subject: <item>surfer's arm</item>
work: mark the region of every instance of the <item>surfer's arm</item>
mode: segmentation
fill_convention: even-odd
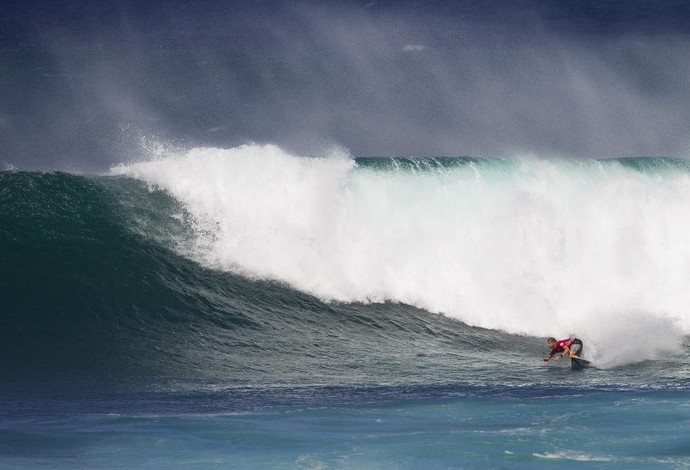
[[[553,360],[558,360],[564,357],[569,354],[569,347],[567,346],[563,346],[562,350],[558,350],[554,349],[544,358],[544,361],[547,361],[551,359],[551,357],[555,356]]]
[[[563,351],[559,353],[561,355],[556,357],[555,359],[558,360],[567,356],[568,354],[569,356],[570,349],[567,345],[563,345]]]
[[[544,361],[548,361],[555,355],[557,351],[556,349],[552,349],[548,355],[544,358]]]

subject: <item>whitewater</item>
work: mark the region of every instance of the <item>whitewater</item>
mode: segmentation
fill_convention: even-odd
[[[109,173],[146,181],[151,191],[165,191],[181,203],[177,216],[193,227],[193,236],[173,241],[175,251],[205,266],[258,279],[276,280],[328,302],[401,303],[441,314],[473,326],[538,337],[575,335],[587,339],[589,356],[604,368],[658,357],[680,346],[684,335],[690,334],[689,292],[690,274],[690,167],[684,159],[654,158],[595,160],[540,159],[535,157],[499,158],[353,158],[341,149],[319,157],[299,157],[273,145],[247,145],[229,149],[201,148],[167,153],[147,161],[116,166]]]

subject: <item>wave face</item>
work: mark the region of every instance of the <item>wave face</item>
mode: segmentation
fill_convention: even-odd
[[[464,327],[454,321],[408,306],[389,304],[325,304],[321,300],[278,283],[255,280],[223,270],[210,269],[179,253],[192,254],[191,248],[207,247],[208,228],[167,192],[155,190],[132,178],[88,177],[65,174],[2,172],[0,176],[0,311],[4,325],[0,332],[1,369],[10,384],[12,377],[47,381],[47,391],[87,379],[89,388],[100,382],[106,387],[150,387],[162,380],[171,388],[188,386],[168,384],[169,380],[254,386],[282,384],[311,384],[432,383],[454,371],[459,355],[453,348],[462,347],[462,363],[477,365],[472,375],[480,381],[490,373],[482,363],[492,357],[491,345],[512,337],[502,333]],[[529,341],[515,339],[529,349]]]
[[[200,148],[153,161],[116,167],[113,174],[135,177],[167,192],[182,204],[193,226],[194,237],[176,246],[177,252],[208,267],[254,278],[277,280],[329,302],[399,302],[443,314],[473,326],[537,336],[572,333],[590,338],[596,350],[622,337],[629,343],[648,345],[646,353],[679,341],[690,329],[688,284],[690,280],[690,214],[686,209],[690,196],[690,171],[685,160],[657,158],[564,161],[558,160],[467,158],[351,159],[341,155],[328,158],[299,158],[272,146],[247,146],[231,149]]]
[[[655,368],[674,378],[684,376],[673,362],[665,363],[659,353],[682,347],[682,338],[689,333],[688,303],[690,215],[685,208],[690,194],[690,172],[685,160],[651,158],[593,161],[468,158],[353,158],[338,154],[320,158],[295,157],[274,146],[246,146],[229,149],[201,148],[113,168],[107,176],[81,176],[62,173],[0,172],[0,347],[9,377],[59,375],[74,371],[112,378],[129,377],[205,380],[236,384],[433,384],[451,379],[469,383],[553,380],[544,370],[535,374],[532,360],[545,354],[543,337],[575,334],[585,339],[588,357],[615,374],[621,365],[657,358]]]

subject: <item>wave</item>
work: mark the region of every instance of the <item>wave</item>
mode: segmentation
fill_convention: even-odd
[[[262,281],[204,266],[176,252],[206,236],[178,200],[135,179],[79,176],[61,173],[1,172],[0,179],[0,310],[4,324],[0,332],[0,351],[5,359],[0,366],[8,377],[43,377],[55,388],[68,377],[96,375],[109,385],[123,377],[139,377],[145,381],[169,379],[209,380],[236,385],[290,383],[302,384],[432,382],[457,370],[453,360],[461,347],[464,365],[479,365],[492,357],[492,346],[508,340],[529,349],[529,341],[501,333],[467,327],[409,306],[386,303],[373,305],[326,303],[276,282]],[[485,377],[488,372],[478,367],[476,378]]]
[[[632,344],[649,344],[648,353],[678,342],[690,329],[688,305],[690,213],[685,209],[690,198],[690,174],[686,160],[666,158],[595,160],[560,160],[477,158],[410,158],[354,159],[342,154],[321,158],[302,158],[274,146],[249,145],[230,149],[198,148],[159,159],[112,168],[112,174],[137,178],[169,193],[184,206],[194,224],[195,237],[176,248],[181,254],[212,268],[256,278],[277,280],[329,302],[399,302],[446,315],[474,326],[536,336],[576,334],[590,339],[596,354],[619,337]],[[621,360],[608,354],[611,364]]]
[[[108,176],[81,176],[62,173],[0,172],[0,307],[5,325],[0,334],[6,366],[18,370],[71,368],[162,376],[231,377],[235,383],[274,382],[323,383],[430,381],[457,375],[459,362],[479,381],[495,375],[495,365],[524,368],[520,357],[541,357],[544,346],[533,337],[577,335],[585,339],[588,356],[604,368],[657,357],[659,352],[679,347],[688,330],[686,304],[688,215],[683,211],[690,184],[685,160],[655,158],[591,161],[479,158],[353,158],[341,153],[321,158],[298,157],[274,146],[247,146],[230,149],[201,148],[114,168]],[[507,344],[517,357],[504,357]],[[503,367],[501,377],[514,373]]]

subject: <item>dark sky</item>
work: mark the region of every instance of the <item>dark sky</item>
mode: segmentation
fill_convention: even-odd
[[[690,147],[690,1],[528,1],[502,2],[450,1],[232,2],[115,2],[10,2],[0,17],[0,168],[97,172],[142,154],[142,143],[161,142],[177,146],[232,146],[248,142],[275,143],[300,154],[315,155],[336,144],[357,156],[508,156],[525,153],[576,158],[654,155],[686,156]]]

